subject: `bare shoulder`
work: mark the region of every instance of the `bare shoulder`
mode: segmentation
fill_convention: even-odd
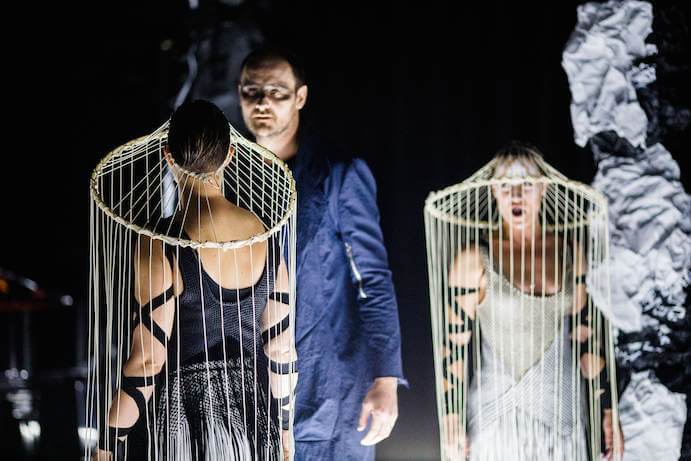
[[[139,236],[135,244],[134,255],[134,268],[136,276],[136,296],[140,304],[162,292],[172,283],[172,270],[166,258],[162,242],[160,240],[151,238],[146,236]]]
[[[259,233],[263,233],[266,229],[264,225],[260,219],[253,213],[243,208],[238,208],[238,211],[250,232],[254,235]]]
[[[261,220],[253,213],[246,209],[233,205],[226,217],[230,221],[229,224],[228,229],[232,229],[233,234],[232,239],[235,240],[245,240],[262,233],[267,230]]]
[[[162,262],[165,258],[162,241],[158,239],[154,239],[145,235],[139,235],[135,244],[134,256],[135,260],[138,264],[148,264],[154,266],[161,266],[153,263]]]
[[[451,264],[449,271],[449,286],[473,287],[478,285],[484,270],[481,252],[478,245],[473,245],[459,251]]]
[[[573,246],[573,257],[575,269],[577,275],[585,274],[587,271],[587,266],[586,255],[584,249],[581,244],[578,243]]]

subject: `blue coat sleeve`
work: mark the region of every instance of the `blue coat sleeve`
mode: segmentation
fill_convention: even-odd
[[[356,288],[363,335],[368,341],[369,361],[373,377],[397,377],[402,384],[407,384],[403,377],[401,358],[401,339],[397,303],[387,255],[379,222],[379,213],[376,201],[376,186],[374,178],[365,162],[360,159],[354,159],[344,169],[337,205],[340,231],[343,239],[350,266],[351,278]]]

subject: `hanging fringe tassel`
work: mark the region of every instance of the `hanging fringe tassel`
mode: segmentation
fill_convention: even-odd
[[[543,460],[588,461],[588,452],[582,426],[579,434],[561,434],[553,428],[534,418],[518,409],[514,409],[488,425],[479,433],[471,433],[470,460],[475,461],[488,461],[505,460],[526,461]]]

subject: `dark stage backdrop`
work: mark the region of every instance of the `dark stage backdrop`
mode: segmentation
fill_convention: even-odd
[[[560,64],[562,48],[575,24],[577,2],[392,2],[266,1],[219,9],[216,13],[256,24],[268,39],[291,45],[303,58],[308,70],[309,96],[305,117],[318,122],[323,132],[347,145],[369,162],[377,179],[382,223],[400,306],[404,366],[411,388],[400,392],[400,418],[392,436],[378,447],[378,460],[424,460],[439,458],[422,212],[424,199],[429,192],[460,181],[487,162],[496,148],[512,138],[533,142],[544,151],[547,161],[572,178],[589,183],[596,169],[589,151],[574,146],[569,116],[570,93]],[[14,141],[3,148],[1,178],[0,266],[32,278],[47,288],[72,294],[83,310],[88,279],[88,175],[99,159],[117,145],[155,129],[170,115],[171,103],[182,81],[184,66],[178,59],[187,45],[187,30],[206,19],[187,14],[187,2],[121,2],[55,3],[49,11],[38,5],[4,16],[21,27],[4,41],[9,50],[3,69],[14,81],[5,85],[5,139]],[[689,191],[688,133],[666,144],[681,166],[684,183]],[[34,340],[50,347],[74,347],[74,333],[55,328]]]

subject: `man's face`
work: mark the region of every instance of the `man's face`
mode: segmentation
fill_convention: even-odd
[[[246,68],[242,71],[239,88],[241,107],[244,121],[249,130],[258,138],[275,137],[285,132],[293,123],[298,121],[299,111],[305,104],[307,92],[307,88],[304,84],[298,88],[292,69],[288,62],[281,60],[277,61],[265,62],[262,66],[250,69]]]

